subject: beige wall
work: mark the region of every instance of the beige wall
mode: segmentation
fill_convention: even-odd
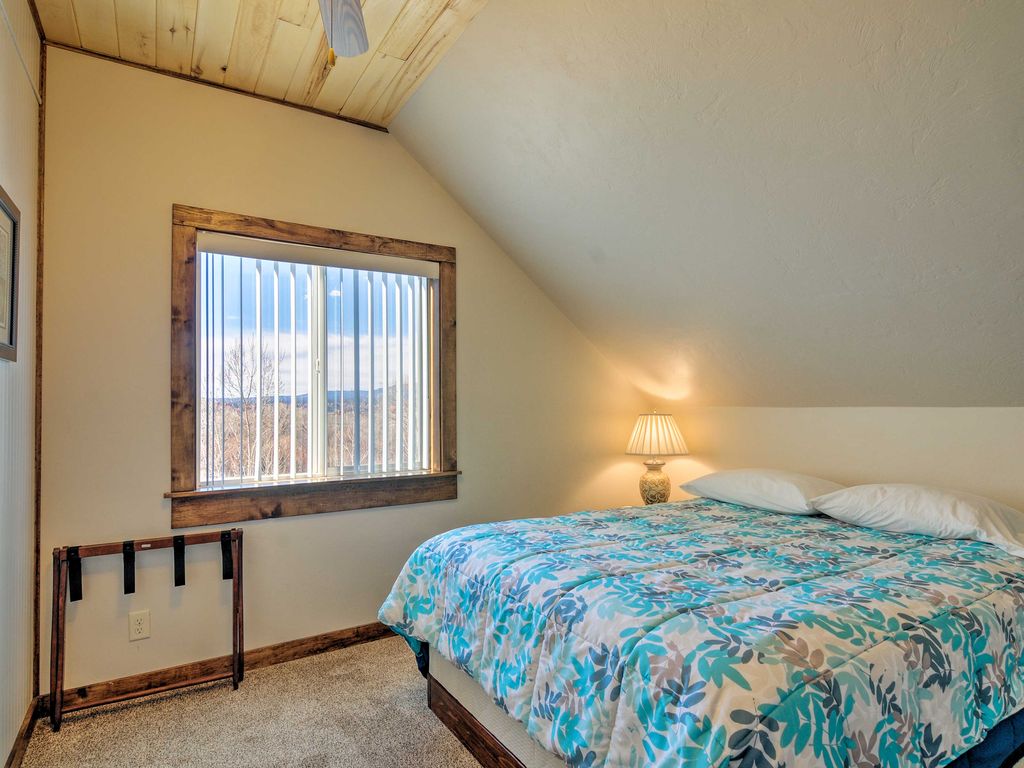
[[[752,466],[788,469],[821,476],[845,484],[880,482],[913,482],[964,490],[991,497],[1024,511],[1024,408],[735,408],[729,407],[683,408],[676,405],[675,412],[692,455],[669,462],[667,469],[677,484],[709,470]]]
[[[43,485],[43,552],[57,545],[164,534],[168,532],[169,422],[168,375],[170,210],[174,202],[457,246],[458,250],[458,360],[460,488],[457,502],[269,521],[245,526],[247,641],[252,647],[370,622],[399,568],[414,547],[437,532],[476,521],[557,513],[634,501],[637,467],[621,455],[632,421],[644,402],[564,316],[392,137],[328,119],[57,49],[48,58]],[[218,580],[217,549],[189,552],[188,588],[173,589],[168,552],[139,557],[138,594],[121,596],[119,558],[86,562],[85,601],[70,606],[67,684],[76,685],[225,653],[230,649],[227,587]],[[152,639],[128,644],[126,613],[139,608],[152,609]]]
[[[0,758],[6,757],[31,699],[32,623],[32,580],[34,429],[35,290],[39,41],[25,0],[0,0],[0,184],[13,199],[21,214],[21,251],[18,360],[14,362],[0,361],[0,679],[3,689],[0,698]]]

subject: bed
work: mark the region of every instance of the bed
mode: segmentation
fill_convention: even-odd
[[[1024,723],[1017,713],[1024,705],[1024,579],[1020,560],[988,544],[877,531],[822,517],[781,515],[705,499],[471,526],[432,538],[413,553],[380,611],[380,619],[408,640],[426,674],[432,653],[448,684],[430,678],[432,706],[491,751],[494,765],[564,764],[584,768],[639,766],[788,766],[963,766],[991,768],[1014,761]],[[499,724],[529,738],[518,751],[508,746],[517,736],[494,737]],[[523,759],[522,749],[543,753]]]

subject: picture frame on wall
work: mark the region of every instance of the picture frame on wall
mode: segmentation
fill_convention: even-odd
[[[4,189],[0,186],[0,360],[16,361],[17,343],[18,286],[20,223],[20,212]]]

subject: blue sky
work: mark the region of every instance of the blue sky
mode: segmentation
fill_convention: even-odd
[[[356,299],[358,294],[359,330],[365,337],[360,345],[361,389],[370,388],[369,341],[365,336],[369,320],[367,311],[370,286],[366,276],[372,277],[374,297],[373,316],[375,351],[378,362],[376,387],[382,386],[384,346],[382,293],[385,283],[389,282],[387,336],[388,340],[389,382],[395,383],[398,363],[396,308],[400,305],[403,318],[408,318],[412,292],[408,286],[415,285],[422,291],[425,279],[328,267],[325,272],[328,337],[328,389],[337,389],[343,372],[346,391],[354,388],[353,368],[355,351]],[[201,253],[198,264],[200,275],[200,313],[220,318],[223,286],[223,330],[218,322],[213,327],[199,326],[201,362],[212,349],[213,380],[219,380],[220,351],[225,339],[229,349],[242,340],[246,349],[254,348],[258,325],[256,302],[257,259]],[[279,317],[278,321],[281,344],[280,370],[284,389],[290,387],[291,365],[291,291],[294,270],[296,327],[297,394],[308,393],[308,340],[311,266],[263,261],[262,300],[263,348],[273,350],[274,316],[274,266],[278,272]],[[397,284],[405,284],[399,301],[394,296]]]

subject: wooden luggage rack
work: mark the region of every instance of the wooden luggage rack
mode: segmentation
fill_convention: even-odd
[[[235,690],[244,677],[243,537],[243,530],[235,529],[80,546],[61,547],[53,549],[53,590],[51,636],[49,713],[53,731],[59,731],[64,713],[214,681],[231,679]],[[65,706],[64,673],[66,625],[66,602],[82,600],[82,580],[81,561],[86,558],[122,555],[124,567],[124,594],[132,594],[135,590],[135,557],[137,553],[160,549],[174,548],[174,585],[185,585],[184,552],[187,546],[221,543],[222,565],[222,578],[232,580],[232,651],[230,672],[170,684],[158,687]]]

